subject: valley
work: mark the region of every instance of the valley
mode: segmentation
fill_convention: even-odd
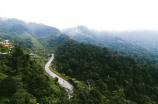
[[[92,30],[84,26],[80,26],[60,31],[60,30],[54,27],[43,25],[45,24],[29,23],[16,19],[8,19],[4,20],[0,17],[0,41],[9,40],[11,44],[16,48],[13,51],[7,54],[0,54],[0,103],[3,104],[75,104],[145,104],[157,104],[158,102],[158,64],[157,43],[156,32],[123,32],[122,33]],[[49,68],[49,66],[66,79],[61,78],[52,72]],[[154,34],[152,38],[147,38],[149,33]],[[4,52],[6,51],[2,44],[1,46]],[[145,38],[142,35],[146,33]],[[138,35],[136,37],[132,34]],[[34,56],[30,53],[36,54]],[[155,40],[152,41],[153,37]]]

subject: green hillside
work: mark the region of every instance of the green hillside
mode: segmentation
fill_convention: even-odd
[[[54,78],[51,77],[45,72],[43,67],[44,67],[42,63],[45,63],[44,60],[41,60],[34,57],[29,56],[29,55],[24,53],[21,47],[18,46],[13,53],[5,55],[0,55],[0,104],[51,104],[69,104],[69,101],[68,96],[65,89],[60,86],[59,85]]]
[[[19,37],[23,39],[27,39],[30,38],[33,44],[33,47],[37,49],[43,49],[45,47],[40,43],[39,43],[37,39],[30,35],[30,34],[26,32],[22,34],[19,36]]]
[[[146,48],[138,44],[134,44],[124,40],[118,36],[112,36],[107,32],[100,32],[89,29],[85,26],[64,30],[63,33],[58,29],[54,27],[43,25],[45,24],[29,23],[16,19],[8,19],[4,20],[0,17],[0,41],[3,41],[7,39],[15,46],[15,51],[9,54],[0,54],[0,104],[158,104],[158,76],[157,78],[158,71],[158,55],[154,54]],[[54,79],[47,74],[44,69],[44,65],[48,60],[51,55],[50,53],[54,53],[55,57],[51,66],[56,71],[65,77],[74,87],[71,99],[68,98],[68,93],[65,89],[61,87],[57,81],[57,78]],[[0,46],[1,52],[4,52],[8,49],[1,44]],[[38,54],[35,56],[30,56],[29,53],[33,53]],[[130,40],[134,42],[134,39]]]
[[[142,64],[138,62],[133,58],[128,56],[123,56],[116,53],[112,51],[107,48],[102,48],[98,46],[93,45],[84,43],[80,43],[72,40],[69,40],[62,45],[58,47],[58,49],[55,54],[55,58],[54,65],[59,73],[63,73],[71,78],[69,79],[76,89],[76,91],[72,100],[78,104],[134,104],[158,104],[158,76],[157,78],[158,71],[158,67],[156,63],[151,65],[147,64]]]
[[[0,41],[3,41],[7,39],[13,44],[15,44],[23,46],[23,49],[26,50],[30,50],[32,52],[39,52],[39,50],[47,50],[48,47],[48,51],[49,50],[51,46],[54,49],[56,49],[57,46],[65,40],[69,39],[69,37],[62,34],[59,29],[41,24],[33,23],[27,23],[23,21],[16,19],[9,19],[3,20],[1,17],[0,19]],[[52,50],[52,49],[50,50],[51,52]]]

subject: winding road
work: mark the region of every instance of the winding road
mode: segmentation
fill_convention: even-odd
[[[54,54],[52,54],[52,56],[49,61],[45,64],[45,69],[48,74],[55,78],[56,76],[58,79],[59,84],[65,88],[66,88],[67,92],[68,90],[71,91],[72,91],[73,87],[70,83],[65,80],[51,71],[49,68],[50,65],[54,58]],[[70,97],[70,96],[69,95],[69,97]]]

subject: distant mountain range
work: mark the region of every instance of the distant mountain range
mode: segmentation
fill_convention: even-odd
[[[158,33],[157,31],[147,31],[149,32],[144,31],[126,32],[116,32],[100,31],[96,31],[85,26],[77,26],[79,27],[69,28],[62,31],[62,32],[68,35],[73,39],[82,42],[84,42],[96,45],[103,47],[107,47],[115,51],[119,52],[119,54],[125,55],[129,55],[133,57],[136,57],[139,61],[143,61],[145,59],[150,59],[146,56],[151,56],[150,58],[152,58],[152,55],[150,54],[154,54],[156,55],[158,50],[157,47],[158,38],[156,38]],[[151,34],[153,35],[150,35]]]
[[[56,47],[56,49],[58,45],[71,38],[78,41],[92,44],[97,45],[102,47],[106,47],[119,53],[119,54],[132,56],[133,57],[138,61],[144,62],[144,60],[148,60],[152,59],[156,60],[158,59],[154,57],[157,56],[158,50],[158,32],[156,31],[143,31],[123,32],[118,32],[98,31],[89,28],[85,26],[80,26],[63,30],[62,32],[58,29],[54,27],[47,26],[43,24],[39,24],[31,22],[32,23],[27,23],[23,21],[15,19],[8,19],[0,18],[0,41],[2,41],[8,39],[14,44],[18,44],[22,46],[23,46],[24,50],[29,49],[33,51],[40,49],[44,49],[44,47]]]
[[[133,44],[142,46],[143,47],[152,52],[158,53],[158,31],[150,30],[145,30],[143,31],[134,31],[118,32],[111,32],[110,34],[114,36],[118,36],[127,41]]]

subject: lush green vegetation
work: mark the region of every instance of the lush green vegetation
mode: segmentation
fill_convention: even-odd
[[[6,47],[3,46],[5,45],[0,44],[0,52],[3,53],[8,52],[8,48]]]
[[[43,60],[38,60],[41,62],[39,63],[37,58],[34,58],[34,57],[24,53],[21,47],[17,46],[15,50],[16,51],[11,54],[4,55],[0,55],[0,103],[3,104],[38,104],[36,103],[45,104],[62,104],[69,103],[68,96],[64,88],[63,88],[52,78],[48,76],[49,75],[45,73],[43,66],[43,65],[40,64],[43,63]]]
[[[21,47],[17,46],[14,52],[13,53],[4,55],[0,54],[0,104],[34,104],[38,103],[43,104],[63,104],[67,103],[69,104],[70,101],[67,94],[66,90],[59,85],[56,80],[47,74],[44,69],[44,66],[47,60],[50,56],[50,53],[53,53],[57,46],[63,42],[63,41],[68,39],[68,36],[59,34],[60,32],[58,29],[40,24],[32,23],[28,24],[22,21],[15,19],[8,19],[4,21],[0,18],[0,41],[4,41],[6,39],[10,40],[11,43],[16,46],[17,45],[15,44],[20,45],[24,48],[22,49]],[[5,52],[8,50],[4,46],[0,44],[0,45],[1,52]],[[33,53],[31,52],[38,54],[34,56],[29,56],[29,53]]]
[[[87,27],[81,26],[76,29],[69,30],[64,33],[69,33],[70,37],[82,42],[86,42],[91,44],[82,43],[75,41],[71,40],[67,35],[62,33],[56,28],[48,26],[42,24],[32,23],[26,23],[22,21],[15,19],[10,19],[4,20],[0,18],[0,41],[4,41],[6,39],[10,40],[11,43],[16,46],[14,53],[4,55],[0,54],[0,104],[67,104],[130,104],[158,104],[158,76],[157,78],[158,70],[158,57],[153,52],[146,49],[139,44],[132,44],[118,37],[110,36],[108,32],[98,32],[93,30],[89,30]],[[53,61],[52,68],[59,72],[62,75],[74,86],[73,97],[69,100],[66,90],[57,83],[57,79],[50,77],[44,70],[44,65],[47,60],[50,56],[50,53],[55,53],[55,60]],[[6,52],[7,48],[0,44],[1,52]],[[35,56],[28,56],[32,52],[38,54]],[[15,45],[21,45],[23,49],[19,46]],[[134,42],[134,39],[130,40]]]
[[[154,102],[158,102],[158,79],[157,75],[158,73],[158,69],[157,64],[147,65],[149,64],[141,64],[139,63],[133,58],[126,56],[119,55],[117,52],[110,51],[109,49],[105,48],[101,48],[101,47],[83,43],[81,43],[71,40],[69,40],[62,45],[58,47],[58,49],[55,54],[55,60],[54,65],[56,66],[56,70],[60,73],[64,73],[68,76],[75,78],[75,79],[70,79],[72,78],[68,79],[73,83],[76,90],[74,94],[73,100],[77,103],[83,104],[88,103],[94,104],[98,103],[101,104],[105,103],[114,104],[135,104],[133,103],[144,104]],[[82,81],[80,82],[76,81],[76,80]]]

